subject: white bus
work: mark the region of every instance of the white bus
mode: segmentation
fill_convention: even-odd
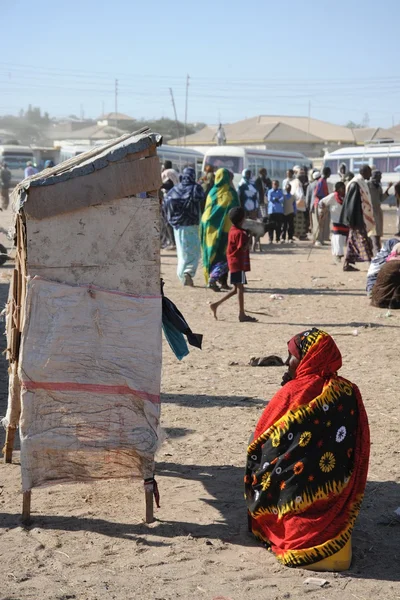
[[[359,172],[360,167],[365,164],[382,172],[382,185],[385,190],[389,182],[396,183],[400,180],[400,145],[392,143],[377,143],[359,147],[350,147],[337,150],[324,156],[324,167],[330,167],[332,174],[329,182],[336,183],[339,179],[338,169],[342,163],[346,164],[347,170],[355,174]],[[393,187],[390,191],[391,194],[386,202],[392,206],[396,204]]]
[[[204,157],[203,168],[207,165],[211,165],[216,169],[224,167],[234,173],[234,182],[237,186],[241,178],[242,171],[247,168],[252,171],[253,177],[257,177],[258,173],[261,168],[267,168],[268,176],[272,179],[277,179],[281,184],[286,175],[286,171],[297,165],[312,168],[311,160],[303,154],[296,152],[290,152],[268,149],[263,150],[248,148],[237,146],[216,146],[207,150]]]
[[[356,174],[358,173],[360,168],[364,163],[382,172],[382,181],[385,183],[399,181],[400,161],[400,144],[373,144],[360,147],[350,147],[337,150],[324,156],[324,166],[329,167],[332,172],[332,182],[337,174],[340,164],[345,163],[348,170]]]
[[[24,172],[28,161],[34,162],[34,156],[32,148],[28,146],[10,145],[0,145],[0,162],[5,162],[10,170],[11,172],[11,186],[15,185],[24,179]]]
[[[172,164],[172,168],[181,173],[186,166],[192,166],[195,170],[197,179],[201,176],[204,154],[191,148],[163,145],[157,148],[157,152],[161,165],[166,160],[170,160]]]
[[[70,159],[90,150],[94,147],[90,145],[67,145],[61,147],[59,151],[59,158],[57,162],[60,163]]]

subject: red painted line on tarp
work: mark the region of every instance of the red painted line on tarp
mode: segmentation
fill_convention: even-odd
[[[128,386],[120,385],[84,384],[86,383],[64,382],[39,382],[28,380],[21,381],[22,387],[29,391],[40,390],[38,389],[56,391],[75,391],[92,393],[97,394],[133,395],[156,404],[160,403],[160,397],[161,396],[133,389]]]

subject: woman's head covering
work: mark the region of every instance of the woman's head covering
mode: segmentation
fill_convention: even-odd
[[[251,179],[251,169],[247,168],[242,171],[242,178],[239,185],[245,184],[249,184]]]
[[[396,244],[393,248],[392,252],[396,254],[400,254],[400,242]]]
[[[221,168],[217,170],[215,174],[215,178],[214,187],[219,188],[220,188],[225,185],[228,184],[230,185],[231,181],[231,177],[230,172],[227,168]]]
[[[196,173],[193,167],[185,167],[183,170],[182,175],[182,179],[181,183],[184,185],[187,185],[196,183]]]
[[[376,184],[380,184],[382,176],[382,172],[376,169],[372,171],[371,180],[372,182]]]
[[[179,176],[177,172],[173,169],[172,168],[170,169],[165,169],[161,174],[162,182],[164,183],[169,180],[171,180],[174,185],[177,185],[179,182]]]
[[[288,342],[288,351],[301,362],[297,370],[296,377],[306,374],[314,373],[323,376],[335,373],[342,367],[342,360],[340,352],[336,344],[331,336],[325,332],[316,328],[312,328],[296,335]]]

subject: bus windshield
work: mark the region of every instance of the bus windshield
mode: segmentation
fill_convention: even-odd
[[[243,169],[243,157],[227,156],[222,156],[210,155],[206,157],[206,164],[212,166],[216,169],[225,168],[229,170],[234,173],[241,173]]]
[[[25,169],[27,161],[33,161],[33,154],[18,154],[4,152],[3,155],[3,159],[6,163],[11,171]]]

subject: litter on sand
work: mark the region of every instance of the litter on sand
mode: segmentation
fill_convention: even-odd
[[[304,585],[317,588],[318,587],[325,587],[329,586],[329,581],[321,578],[313,577],[309,577],[304,581]]]
[[[284,362],[280,356],[274,355],[270,355],[265,357],[251,357],[250,362],[249,360],[249,365],[255,367],[261,367],[280,366],[284,366]]]

